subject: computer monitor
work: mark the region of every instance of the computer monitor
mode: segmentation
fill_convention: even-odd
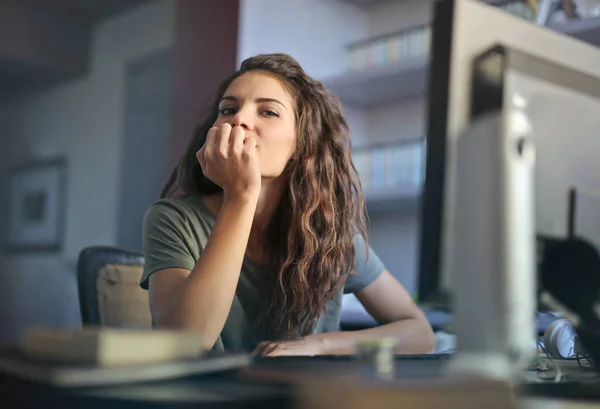
[[[600,49],[565,35],[537,25],[476,0],[443,0],[437,2],[434,13],[430,71],[426,167],[422,206],[419,269],[419,302],[444,307],[450,307],[453,280],[452,261],[455,226],[451,216],[455,200],[456,140],[470,123],[471,84],[474,59],[497,44],[514,48],[594,78],[600,78]],[[569,80],[557,85],[552,78],[527,78],[528,87],[537,86],[531,89],[535,103],[531,105],[531,114],[539,139],[535,141],[537,151],[536,176],[536,231],[541,237],[560,238],[568,234],[568,190],[573,187],[589,191],[600,190],[600,142],[593,128],[600,129],[600,98],[595,106],[589,100],[589,94]]]
[[[600,249],[600,190],[595,190],[579,188],[572,188],[569,197],[569,234],[576,237],[583,237],[589,241],[598,249]],[[596,151],[596,155],[600,155],[600,152]],[[596,175],[598,178],[600,175]]]

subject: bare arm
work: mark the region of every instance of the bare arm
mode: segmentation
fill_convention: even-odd
[[[150,276],[150,302],[152,315],[157,326],[181,328],[198,331],[202,334],[204,347],[208,349],[212,348],[222,330],[230,310],[242,265],[256,206],[256,198],[228,200],[224,202],[208,242],[192,271],[180,269],[167,269],[158,271]]]
[[[396,354],[426,354],[434,351],[435,341],[432,329],[425,315],[413,301],[404,287],[386,270],[370,285],[356,293],[357,297],[367,310],[381,325],[367,330],[327,333],[310,335],[301,339],[279,342],[262,342],[253,353],[260,355],[273,356],[298,355],[348,355],[356,352],[355,344],[362,339],[370,339],[380,337],[394,337],[396,341]]]
[[[256,156],[256,139],[246,135],[244,129],[238,126],[233,128],[228,124],[224,124],[219,128],[213,128],[208,132],[206,142],[197,155],[203,173],[215,183],[223,188],[224,200],[207,243],[191,272],[181,269],[166,269],[155,272],[151,275],[149,285],[151,310],[156,326],[183,328],[200,332],[203,338],[203,346],[208,349],[212,348],[223,328],[230,310],[238,281],[260,192],[261,176]]]
[[[420,354],[433,352],[435,345],[434,333],[426,317],[419,307],[415,304],[406,289],[397,281],[393,275],[386,270],[372,283],[367,287],[357,292],[356,296],[366,309],[381,325],[377,327],[364,330],[314,335],[324,337],[325,350],[329,349],[328,353],[350,354],[354,352],[354,344],[361,339],[369,339],[375,337],[395,337],[397,343],[396,352],[400,354]]]

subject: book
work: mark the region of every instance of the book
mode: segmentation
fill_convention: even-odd
[[[27,354],[18,348],[2,348],[0,352],[0,373],[11,377],[62,388],[93,387],[166,380],[206,374],[210,374],[238,369],[248,366],[253,362],[251,354],[209,355],[199,357],[152,363],[129,365],[121,365],[105,366],[51,359],[45,358],[41,359]]]
[[[122,328],[94,327],[84,327],[70,330],[60,329],[34,328],[26,332],[21,348],[24,354],[34,358],[101,366],[117,366],[154,363],[186,358],[198,358],[203,352],[200,334],[196,332],[173,330],[126,329]]]

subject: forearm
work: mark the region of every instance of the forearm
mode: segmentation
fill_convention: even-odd
[[[236,290],[256,207],[256,199],[251,197],[224,201],[211,234],[204,249],[192,271],[173,296],[161,320],[164,325],[197,331],[202,334],[204,347],[210,348],[214,345],[227,319]]]
[[[396,340],[396,354],[420,354],[433,353],[435,346],[435,340],[433,332],[430,325],[426,319],[421,317],[400,320],[395,322],[364,330],[319,334],[312,335],[309,337],[317,337],[318,341],[322,343],[323,347],[323,354],[342,355],[349,354],[354,354],[356,351],[355,345],[362,340],[385,337],[394,337]]]

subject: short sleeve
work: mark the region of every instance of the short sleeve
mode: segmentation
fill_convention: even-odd
[[[355,256],[354,272],[348,275],[344,288],[344,293],[354,293],[366,287],[377,279],[385,269],[385,267],[382,261],[370,247],[368,247],[368,258],[366,254],[367,252],[366,244],[361,234],[356,234],[354,238]]]
[[[167,268],[180,268],[192,271],[196,261],[191,229],[186,216],[175,204],[163,201],[152,205],[145,214],[143,225],[143,245],[145,260],[144,269],[140,284],[141,288],[148,289],[149,276],[156,271]]]

